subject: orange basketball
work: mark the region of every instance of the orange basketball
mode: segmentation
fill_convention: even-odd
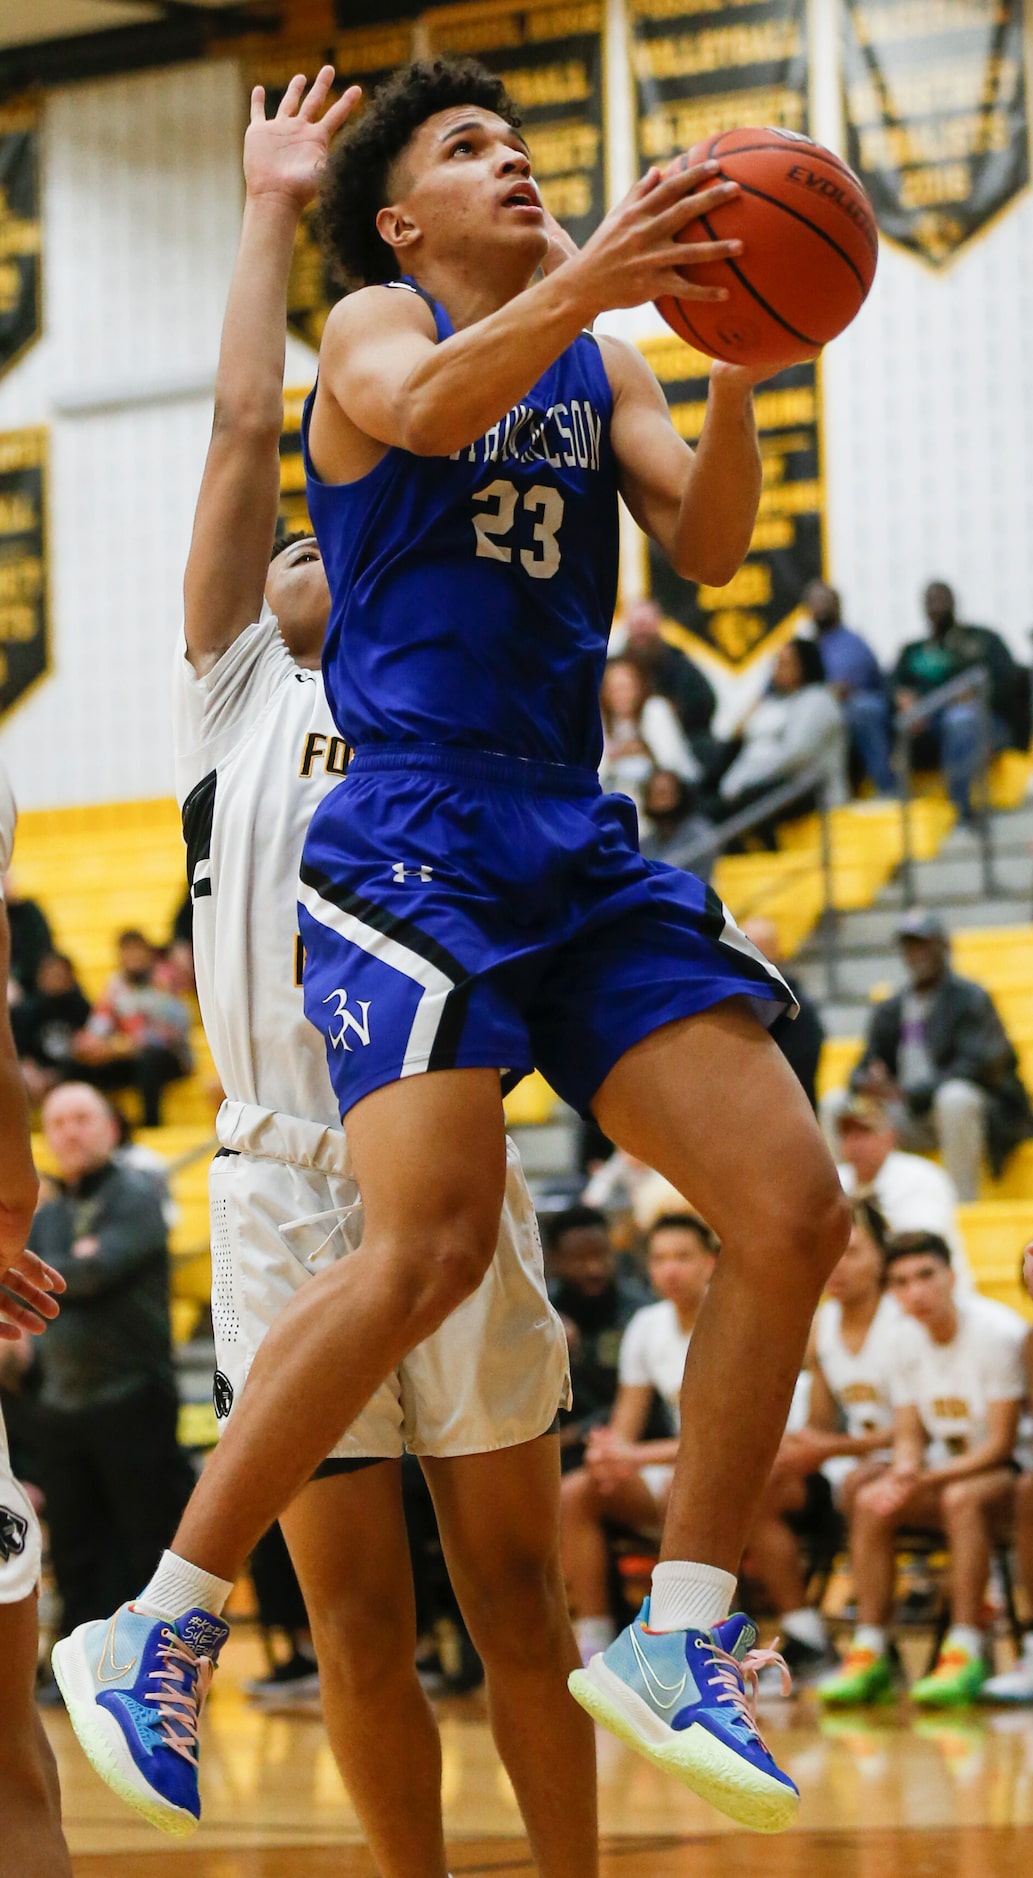
[[[854,172],[827,148],[800,134],[774,128],[744,128],[703,139],[672,165],[687,169],[706,159],[719,159],[722,177],[739,184],[740,194],[714,211],[687,224],[678,237],[686,242],[740,238],[745,245],[741,255],[683,270],[687,280],[729,288],[730,298],[723,302],[682,301],[666,295],[655,303],[667,323],[681,338],[712,357],[735,363],[778,367],[816,354],[854,319],[872,286],[878,255],[877,227],[870,201]]]

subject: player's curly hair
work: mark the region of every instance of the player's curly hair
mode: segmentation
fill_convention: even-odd
[[[417,61],[397,70],[379,86],[370,104],[338,142],[326,166],[321,187],[317,225],[323,248],[335,277],[346,289],[395,280],[400,272],[395,255],[376,230],[376,216],[389,201],[389,171],[421,125],[438,112],[465,104],[494,112],[515,129],[522,121],[501,80],[475,59],[465,57]]]

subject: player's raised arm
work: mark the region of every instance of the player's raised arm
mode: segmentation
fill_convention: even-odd
[[[507,299],[494,281],[471,293],[471,310],[494,291],[500,301],[438,344],[430,309],[414,295],[376,284],[351,296],[332,311],[324,336],[312,440],[315,467],[330,481],[363,474],[362,450],[346,439],[344,463],[337,457],[326,402],[332,399],[351,433],[419,455],[448,455],[470,444],[515,405],[568,345],[604,310],[634,306],[666,294],[695,299],[726,298],[725,290],[688,283],[679,268],[739,251],[739,242],[680,245],[675,237],[688,218],[703,214],[736,193],[737,185],[710,181],[715,166],[704,163],[663,177],[651,170],[609,214],[586,246],[545,277]],[[515,211],[538,216],[541,239],[536,261],[544,260],[550,243],[527,157],[517,133],[488,149],[484,129],[475,123],[464,130],[455,156],[483,164],[496,186],[503,213],[510,195]],[[395,246],[398,268],[407,266],[412,218],[404,208],[381,211],[376,222],[385,245]],[[690,211],[686,198],[697,189]]]
[[[184,586],[187,650],[196,669],[206,670],[259,614],[276,522],[279,491],[279,438],[282,425],[287,286],[296,230],[301,213],[316,191],[331,137],[344,122],[360,93],[355,86],[323,113],[334,73],[325,65],[304,98],[305,78],[294,76],[274,118],[266,120],[264,90],[256,86],[251,98],[251,119],[244,143],[246,198],[241,237],[225,313],[216,382],[213,430],[198,500]]]
[[[746,555],[756,519],[761,490],[761,463],[752,399],[753,384],[773,368],[750,370],[719,364],[712,369],[705,423],[695,452],[676,433],[662,392],[651,370],[633,348],[608,337],[601,342],[615,401],[611,436],[620,471],[621,492],[638,524],[655,540],[681,577],[721,586],[731,579]]]

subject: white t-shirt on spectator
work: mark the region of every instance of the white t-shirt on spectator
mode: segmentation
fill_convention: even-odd
[[[1025,1345],[1030,1326],[1016,1311],[1001,1303],[977,1295],[958,1301],[958,1331],[948,1344],[937,1343],[923,1325],[902,1313],[893,1337],[893,1407],[916,1406],[929,1439],[928,1463],[934,1467],[980,1444],[987,1436],[987,1405],[1000,1401],[1022,1401],[1026,1396]]]
[[[15,800],[9,777],[2,763],[0,763],[0,875],[6,872],[10,865],[13,850],[17,813]],[[2,882],[0,880],[0,900],[4,898]]]
[[[888,1155],[872,1184],[862,1190],[864,1197],[872,1199],[882,1214],[892,1234],[916,1231],[936,1233],[948,1244],[956,1277],[956,1296],[971,1296],[975,1289],[967,1254],[957,1217],[958,1195],[953,1183],[943,1168],[923,1156],[894,1150]],[[838,1168],[843,1191],[852,1196],[858,1191],[856,1171],[848,1162]]]
[[[663,1300],[640,1309],[628,1323],[620,1347],[618,1373],[620,1385],[652,1387],[661,1395],[672,1415],[675,1431],[680,1427],[679,1407],[682,1378],[691,1335],[682,1329],[673,1302]]]
[[[842,1415],[847,1435],[856,1439],[877,1429],[891,1429],[893,1417],[893,1350],[895,1334],[901,1320],[900,1308],[888,1294],[881,1301],[860,1350],[850,1350],[842,1338],[842,1307],[837,1299],[827,1299],[820,1307],[815,1320],[815,1354],[824,1379]]]

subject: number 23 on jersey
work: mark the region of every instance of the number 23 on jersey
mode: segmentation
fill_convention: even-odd
[[[535,484],[521,495],[513,483],[505,479],[496,479],[472,496],[475,509],[472,519],[476,542],[476,556],[511,564],[515,555],[526,574],[537,579],[551,579],[559,569],[561,552],[558,538],[564,515],[564,499],[557,489],[549,485]],[[524,516],[533,522],[528,546],[516,546],[517,539],[527,539],[527,525]]]

